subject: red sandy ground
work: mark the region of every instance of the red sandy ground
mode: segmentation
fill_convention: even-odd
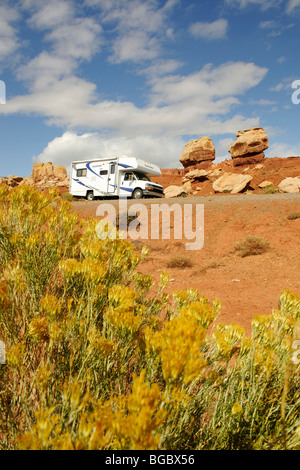
[[[156,200],[158,202],[204,204],[204,246],[201,250],[187,251],[185,247],[186,240],[144,240],[136,245],[139,250],[142,243],[147,245],[151,251],[148,257],[139,265],[138,270],[143,273],[152,274],[155,281],[159,282],[160,271],[168,272],[172,278],[165,291],[171,294],[175,290],[193,287],[212,301],[215,297],[221,301],[222,307],[219,321],[224,323],[233,322],[240,324],[250,334],[252,317],[257,314],[270,314],[273,308],[278,308],[280,294],[285,289],[289,289],[300,296],[300,218],[290,221],[288,215],[296,212],[300,213],[300,194],[265,194],[256,186],[264,180],[272,181],[276,186],[284,178],[290,176],[300,176],[300,158],[281,158],[265,159],[263,169],[254,169],[255,165],[250,166],[246,173],[253,175],[250,189],[245,194],[233,195],[228,194],[214,195],[211,182],[199,183],[193,186],[202,187],[196,196],[183,198]],[[259,237],[270,242],[270,249],[263,254],[241,258],[234,250],[235,243],[244,239],[247,235]],[[74,209],[84,218],[95,215],[101,201],[77,201],[72,203]],[[166,170],[162,176],[153,179],[166,187],[172,184],[181,185],[182,175],[165,173],[178,173],[178,170]],[[178,256],[186,258],[193,264],[189,267],[179,268],[168,268],[168,262]],[[225,171],[242,173],[243,167],[232,168],[229,161],[212,167],[223,167]],[[143,200],[149,210],[154,200]],[[118,201],[113,201],[117,208]]]

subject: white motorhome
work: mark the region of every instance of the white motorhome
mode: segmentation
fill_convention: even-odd
[[[78,161],[73,161],[71,166],[70,181],[70,193],[75,196],[80,197],[84,197],[90,201],[97,197],[125,196],[139,199],[147,196],[154,197],[164,197],[162,185],[152,182],[148,175],[159,176],[161,172],[158,166],[134,157],[115,157],[111,158],[90,160]]]

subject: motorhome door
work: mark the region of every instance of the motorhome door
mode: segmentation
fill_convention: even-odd
[[[116,169],[116,164],[114,163],[110,163],[109,166],[108,183],[107,192],[110,193],[114,193],[115,191],[115,181],[116,173],[115,175]]]

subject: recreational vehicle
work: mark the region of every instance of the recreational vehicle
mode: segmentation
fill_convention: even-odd
[[[152,182],[148,175],[159,176],[161,172],[158,166],[134,157],[117,157],[112,158],[78,161],[73,161],[71,166],[70,181],[70,192],[73,196],[84,197],[89,200],[93,200],[97,197],[127,196],[135,199],[139,199],[145,197],[164,197],[162,185]]]

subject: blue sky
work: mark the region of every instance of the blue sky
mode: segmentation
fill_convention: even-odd
[[[1,176],[15,175],[29,176],[34,162],[49,162],[69,166],[72,160],[117,155],[133,155],[158,164],[161,168],[180,167],[179,159],[185,144],[190,140],[206,135],[212,138],[216,149],[216,162],[230,157],[228,151],[237,131],[260,125],[267,131],[270,143],[266,157],[300,155],[300,134],[299,129],[300,105],[292,103],[292,83],[300,78],[300,38],[299,34],[300,0],[77,0],[2,0],[0,4],[0,78],[6,85],[5,103],[0,98]]]

